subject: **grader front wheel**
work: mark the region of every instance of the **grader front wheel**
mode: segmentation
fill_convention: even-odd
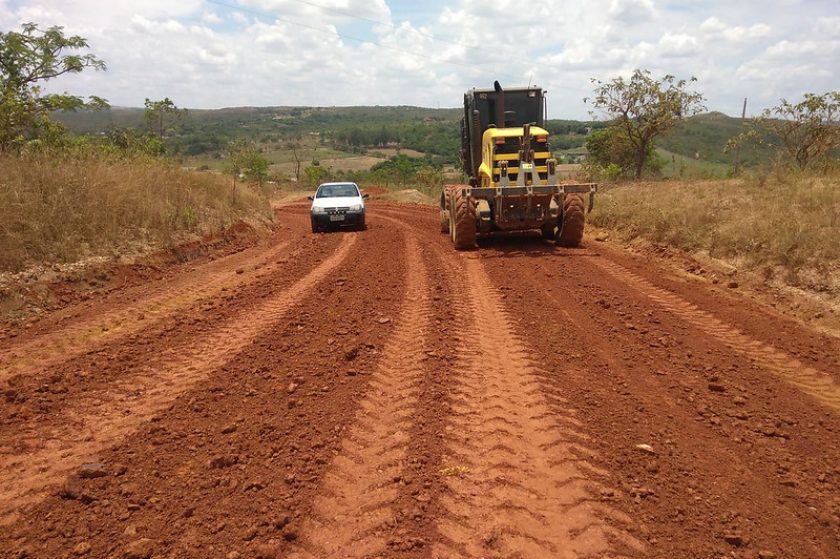
[[[450,234],[451,208],[452,192],[452,185],[445,185],[441,194],[440,205],[440,232],[444,234]]]
[[[555,238],[557,225],[557,220],[552,220],[545,224],[541,227],[541,231],[543,238],[547,240],[551,240]]]
[[[454,191],[452,195],[452,203],[450,206],[450,225],[453,243],[457,250],[466,250],[474,248],[476,239],[475,203],[472,197],[466,195],[465,191],[461,188]]]
[[[585,224],[585,210],[584,199],[582,195],[577,193],[565,194],[562,223],[557,230],[556,240],[557,244],[566,247],[575,247],[579,246],[583,236]]]

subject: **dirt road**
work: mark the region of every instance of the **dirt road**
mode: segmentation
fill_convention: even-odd
[[[284,227],[268,241],[209,262],[176,268],[151,281],[68,307],[0,341],[0,557],[392,558],[840,558],[840,343],[733,293],[673,276],[660,266],[590,240],[580,249],[561,249],[534,236],[485,241],[476,252],[456,253],[438,229],[436,211],[416,206],[373,203],[367,231],[311,235],[305,205],[285,206],[278,215]]]

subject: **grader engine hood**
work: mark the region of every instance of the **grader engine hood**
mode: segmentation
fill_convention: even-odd
[[[522,127],[504,128],[489,128],[484,132],[482,140],[482,161],[479,171],[481,186],[508,186],[513,185],[524,186],[548,184],[555,174],[556,166],[551,156],[548,140],[550,134],[544,129],[537,126],[526,125]]]

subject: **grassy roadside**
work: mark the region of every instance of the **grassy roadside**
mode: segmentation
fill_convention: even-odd
[[[622,241],[641,238],[694,252],[703,252],[740,270],[754,272],[766,280],[776,280],[788,285],[840,299],[840,176],[777,175],[711,181],[636,183],[604,187],[600,193],[590,221],[596,226],[609,229]]]
[[[0,155],[0,271],[17,272],[31,265],[70,262],[93,256],[118,254],[125,250],[140,252],[157,249],[200,235],[217,232],[238,221],[269,221],[271,213],[266,196],[250,187],[238,185],[235,203],[232,196],[230,179],[216,174],[185,171],[165,162],[141,158],[109,157],[102,155],[80,156],[40,154],[25,156]]]

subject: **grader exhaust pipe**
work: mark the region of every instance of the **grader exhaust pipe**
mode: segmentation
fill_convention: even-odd
[[[505,119],[505,100],[504,91],[498,81],[494,81],[494,89],[496,93],[495,105],[496,113],[495,118],[496,122],[495,123],[498,128],[503,128],[506,126]]]

